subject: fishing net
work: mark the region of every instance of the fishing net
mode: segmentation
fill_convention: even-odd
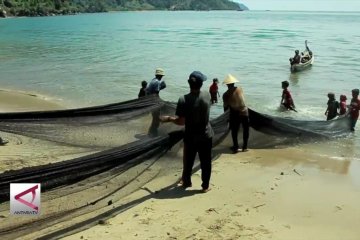
[[[87,148],[94,150],[103,150],[122,145],[140,139],[147,138],[148,130],[153,120],[150,112],[161,110],[161,114],[168,114],[173,111],[172,104],[168,104],[157,97],[149,97],[113,104],[101,106],[77,109],[54,111],[48,111],[17,113],[6,113],[0,114],[0,130],[6,132],[18,134],[34,138],[51,141],[72,146]],[[164,127],[160,125],[158,130],[159,136],[179,128],[174,125]]]
[[[90,152],[98,151],[98,153],[50,165],[44,169],[63,168],[71,162],[73,166],[84,164],[89,165],[102,163],[103,167],[89,173],[74,174],[74,180],[78,180],[77,175],[83,178],[97,172],[102,172],[151,150],[157,149],[159,153],[165,151],[182,139],[181,131],[182,127],[171,124],[160,124],[158,120],[159,115],[174,115],[176,105],[174,103],[166,102],[155,96],[148,96],[141,98],[119,103],[78,109],[0,114],[0,130],[6,132],[32,137],[67,145],[85,148]],[[277,136],[290,142],[295,139],[307,141],[311,138],[327,138],[340,137],[348,134],[350,127],[349,119],[345,117],[330,121],[304,121],[275,117],[258,113],[250,109],[250,126],[257,131],[270,135]],[[35,167],[27,170],[20,170],[19,175],[11,172],[11,178],[2,175],[1,180],[3,193],[8,194],[5,190],[10,182],[19,181],[34,181],[38,180],[30,177],[35,173],[40,178],[44,180],[42,175],[43,167]],[[226,137],[228,131],[228,111],[210,121],[216,135],[212,138],[215,146]],[[253,148],[265,146],[256,138],[257,134],[253,132],[251,142]],[[46,188],[63,184],[59,179],[52,186],[49,182]],[[265,142],[275,143],[277,139],[267,137]],[[22,178],[22,173],[32,172],[29,178]],[[164,136],[162,144],[158,144],[158,136]],[[156,134],[153,134],[151,128],[155,126]],[[169,137],[169,133],[179,132],[172,135],[177,137]],[[71,181],[68,177],[62,182]],[[82,170],[74,168],[78,173]]]
[[[166,151],[182,139],[182,127],[171,124],[160,124],[158,119],[159,115],[174,115],[176,104],[167,102],[153,95],[141,98],[119,103],[78,109],[0,114],[0,130],[2,131],[50,141],[65,145],[74,146],[96,153],[46,166],[38,166],[20,170],[16,172],[12,171],[1,175],[0,189],[6,197],[8,193],[8,183],[13,182],[35,182],[40,179],[44,182],[44,174],[55,169],[62,169],[63,171],[54,171],[49,179],[68,171],[75,171],[73,175],[64,179],[58,178],[55,182],[44,185],[44,189],[75,181],[97,173],[105,171],[150,151],[159,154]],[[270,146],[279,143],[303,140],[340,137],[348,134],[350,127],[350,120],[346,117],[330,121],[303,121],[269,116],[249,109],[250,126],[257,131],[252,131],[251,148]],[[228,122],[229,114],[227,112],[211,120],[215,135],[213,139],[214,146],[223,141],[228,132]],[[95,170],[83,170],[82,165],[93,166]],[[263,133],[261,138],[257,132]],[[276,136],[272,138],[267,135]],[[71,167],[68,170],[65,166]],[[155,125],[155,135],[153,130]]]
[[[61,145],[77,148],[83,153],[107,150],[137,141],[139,145],[138,152],[142,149],[149,139],[158,136],[165,136],[171,132],[182,129],[182,127],[172,124],[159,124],[159,115],[174,115],[176,104],[164,101],[160,98],[155,96],[147,96],[145,97],[124,102],[92,107],[65,110],[11,113],[0,113],[0,131],[48,141]],[[350,123],[349,118],[345,117],[330,121],[306,121],[275,117],[259,113],[249,109],[250,125],[254,130],[251,135],[257,136],[256,131],[270,136],[274,136],[288,142],[296,140],[309,140],[309,138],[335,138],[347,135],[350,130]],[[222,140],[228,131],[228,112],[212,119],[211,124],[215,131],[214,146]],[[252,148],[263,147],[253,136],[250,144]],[[275,138],[269,138],[270,142]]]
[[[313,121],[299,120],[287,118],[283,118],[271,116],[265,114],[261,114],[251,109],[249,114],[250,118],[250,126],[256,130],[267,134],[277,136],[286,137],[290,140],[295,137],[301,140],[307,141],[312,138],[316,139],[323,138],[336,138],[343,137],[348,135],[350,131],[350,119],[344,116],[330,121]]]
[[[65,110],[31,112],[9,113],[0,113],[0,131],[8,132],[74,146],[83,147],[101,150],[119,146],[140,139],[148,138],[149,130],[154,121],[158,126],[156,135],[164,135],[172,131],[182,129],[179,126],[159,123],[153,113],[164,115],[174,115],[176,105],[174,103],[166,102],[155,96],[149,96],[124,102],[85,108]],[[250,126],[256,130],[267,134],[288,137],[327,137],[329,138],[345,136],[350,130],[349,119],[345,117],[330,121],[306,121],[275,117],[259,113],[250,109]],[[217,132],[225,132],[227,128],[227,121],[228,115],[226,113],[212,120],[213,126]]]
[[[160,115],[174,115],[176,106],[174,103],[166,102],[155,96],[146,97],[119,103],[78,109],[16,113],[0,113],[0,131],[21,135],[79,149],[89,153],[82,156],[54,163],[7,171],[0,174],[0,202],[9,201],[9,183],[24,182],[41,183],[42,193],[42,208],[46,210],[35,220],[27,218],[7,218],[0,228],[0,236],[10,239],[20,238],[31,239],[41,236],[45,239],[53,238],[72,231],[77,231],[91,223],[96,224],[100,217],[112,216],[152,197],[156,197],[156,193],[131,201],[124,198],[149,182],[162,177],[167,178],[158,185],[171,192],[171,184],[179,179],[182,167],[182,149],[183,127],[168,123],[160,125],[156,118]],[[299,141],[308,141],[312,139],[327,139],[345,136],[350,132],[349,118],[341,118],[330,121],[301,121],[264,115],[250,109],[250,124],[252,128],[249,143],[252,148],[262,148]],[[222,146],[231,146],[231,140],[227,137],[229,113],[225,113],[210,120],[215,134],[213,138],[214,158],[223,151]],[[8,205],[0,204],[0,215],[6,216],[9,211]],[[117,203],[116,207],[109,206],[109,201]],[[81,215],[87,215],[86,221],[81,220]]]

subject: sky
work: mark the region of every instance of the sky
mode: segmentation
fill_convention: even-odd
[[[244,4],[251,10],[286,10],[309,11],[360,11],[360,0],[234,0],[235,2],[239,2]]]

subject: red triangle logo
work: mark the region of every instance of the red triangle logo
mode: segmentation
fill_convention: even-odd
[[[35,210],[38,211],[38,206],[34,205],[33,202],[36,196],[36,189],[40,188],[38,187],[40,186],[36,185],[16,195],[15,196],[15,200],[16,200]],[[31,202],[29,202],[21,198],[23,196],[31,192],[32,194],[32,198]]]

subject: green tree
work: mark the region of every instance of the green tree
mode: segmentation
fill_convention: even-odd
[[[112,10],[141,10],[143,9],[148,10],[152,9],[157,10],[240,10],[240,5],[228,0],[0,0],[1,5],[4,9],[4,10],[13,15],[20,16],[28,16],[47,15],[48,13],[69,14],[76,12],[102,12]]]

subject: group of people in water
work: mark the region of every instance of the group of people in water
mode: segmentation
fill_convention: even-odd
[[[350,117],[351,131],[355,131],[355,127],[359,116],[360,107],[359,90],[360,89],[353,89],[351,93],[352,97],[349,105],[346,104],[347,99],[346,95],[340,95],[340,102],[336,101],[335,94],[331,92],[328,93],[328,97],[327,108],[325,112],[326,117],[327,115],[327,120],[331,120],[338,116],[342,116],[347,115]]]
[[[355,131],[355,127],[357,120],[359,116],[360,106],[360,101],[358,97],[359,95],[359,89],[352,89],[352,97],[351,101],[349,105],[346,104],[347,99],[346,95],[340,95],[340,102],[337,101],[334,93],[330,92],[328,93],[328,97],[327,108],[325,114],[327,117],[327,121],[331,120],[339,116],[343,116],[348,115],[350,118],[350,127],[351,131]],[[280,105],[284,107],[285,109],[290,110],[297,112],[293,99],[290,92],[288,88],[290,83],[287,81],[283,81],[282,84],[283,91]]]
[[[243,151],[247,151],[247,144],[249,136],[249,123],[247,107],[246,108],[245,101],[243,91],[240,87],[236,87],[234,83],[239,82],[233,75],[229,74],[226,78],[223,83],[228,86],[228,90],[223,95],[224,111],[230,110],[230,129],[232,130],[233,142],[234,143],[231,149],[235,152]],[[164,75],[164,70],[160,68],[155,70],[155,78],[152,79],[148,85],[146,81],[141,81],[141,87],[139,91],[138,97],[142,97],[148,95],[155,94],[158,96],[160,91],[166,87],[166,85],[162,78]],[[210,103],[213,104],[218,103],[218,98],[220,95],[218,88],[219,80],[215,77],[209,89],[210,99]],[[237,137],[240,126],[240,124],[243,125],[244,130],[243,145],[240,150]],[[154,136],[153,128],[154,130],[153,123],[149,130],[149,135]],[[155,122],[158,115],[156,112],[155,116]],[[239,113],[235,112],[239,110]]]
[[[202,91],[201,89],[207,78],[204,74],[199,71],[194,71],[189,76],[187,80],[190,89],[189,93],[180,97],[177,104],[176,111],[174,116],[161,116],[160,110],[152,111],[153,121],[149,130],[149,135],[152,136],[156,135],[160,122],[165,123],[170,122],[179,125],[185,125],[184,135],[183,162],[183,171],[181,180],[178,185],[184,188],[192,187],[191,174],[195,159],[197,154],[199,155],[201,169],[202,187],[203,192],[209,191],[211,172],[212,140],[214,133],[210,124],[210,109],[211,105],[217,103],[220,96],[218,89],[219,80],[215,77],[208,91]],[[231,149],[234,153],[245,152],[249,149],[247,147],[249,135],[249,112],[245,100],[242,88],[234,85],[239,81],[229,73],[224,80],[223,84],[227,85],[227,91],[222,95],[224,111],[229,111],[229,126],[233,144]],[[339,104],[335,99],[334,93],[329,93],[328,107],[325,113],[328,121],[339,115],[343,115],[349,113],[351,121],[351,130],[354,130],[360,110],[359,89],[352,89],[352,97],[350,105],[346,105],[346,95],[341,95]],[[152,79],[148,85],[146,81],[141,82],[141,88],[138,95],[140,97],[147,95],[155,94],[158,96],[160,91],[166,87],[165,83],[162,79],[165,74],[163,69],[159,68],[155,70],[155,78]],[[282,91],[281,105],[288,110],[296,111],[294,102],[290,93],[288,81],[282,81]],[[242,124],[243,130],[243,143],[240,149],[238,139],[238,132]]]
[[[184,188],[192,187],[191,175],[192,170],[197,153],[199,156],[202,173],[202,191],[206,192],[210,190],[211,165],[212,153],[212,140],[214,133],[210,123],[210,109],[211,105],[218,102],[218,79],[213,79],[213,84],[210,86],[209,91],[201,91],[203,84],[207,79],[206,75],[199,71],[194,71],[189,76],[187,80],[190,89],[189,93],[180,97],[177,104],[176,111],[174,116],[162,116],[156,111],[153,112],[153,122],[158,120],[163,123],[171,122],[172,123],[185,126],[183,142],[184,142],[183,155],[183,171],[181,180],[178,185]],[[227,85],[228,89],[223,95],[224,111],[230,111],[230,117],[229,121],[233,143],[231,148],[234,153],[241,151],[247,151],[247,144],[249,136],[249,114],[246,105],[242,89],[234,85],[239,81],[229,73],[225,79],[223,83]],[[140,97],[146,95],[155,94],[158,96],[160,91],[166,87],[165,82],[161,79],[164,75],[164,70],[159,68],[155,70],[155,78],[147,85],[143,83],[138,95]],[[243,127],[243,145],[239,149],[238,138],[238,132],[241,124]],[[154,124],[152,122],[149,132],[150,137],[155,133],[151,130]]]

